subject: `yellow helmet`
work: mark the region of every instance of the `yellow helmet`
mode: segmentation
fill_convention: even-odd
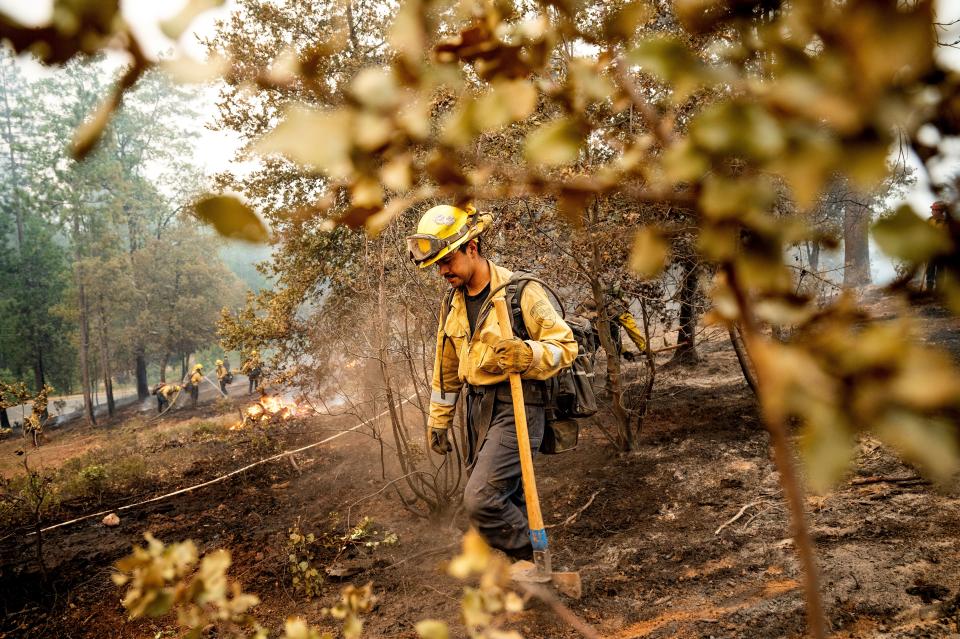
[[[416,234],[407,237],[407,246],[412,260],[421,268],[426,268],[467,242],[483,233],[492,223],[492,216],[488,214],[478,214],[473,206],[469,205],[464,209],[449,205],[439,205],[428,210],[419,221]]]
[[[223,365],[223,361],[221,359],[217,359],[215,363],[218,367],[219,366]]]
[[[194,370],[201,370],[203,367],[203,365],[199,363],[194,366]]]

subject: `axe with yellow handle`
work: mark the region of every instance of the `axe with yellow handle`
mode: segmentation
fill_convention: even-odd
[[[535,478],[533,462],[526,417],[520,374],[510,373],[509,377],[515,420],[525,500],[527,509],[530,537],[533,548],[534,563],[523,561],[516,562],[511,569],[511,575],[515,581],[539,583],[553,583],[559,592],[574,598],[580,598],[582,592],[580,572],[552,572],[551,560],[547,536],[543,520]],[[493,300],[502,339],[509,339],[513,337],[509,311],[504,298],[498,298]]]

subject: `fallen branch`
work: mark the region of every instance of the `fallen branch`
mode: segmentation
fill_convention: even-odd
[[[764,502],[761,501],[754,501],[745,505],[730,519],[717,528],[713,535],[719,535],[723,529],[739,520],[749,508]]]
[[[599,489],[593,493],[585,504],[559,524],[552,524],[544,527],[548,529],[560,526],[565,526],[575,522],[578,517],[588,508],[590,507],[601,490]]]
[[[441,547],[429,549],[412,555],[385,567],[384,570],[388,570],[414,559],[418,559],[423,557],[448,551],[461,544],[457,541]]]
[[[929,484],[930,482],[919,476],[901,477],[894,477],[873,476],[854,479],[848,483],[855,486],[881,483],[908,484],[916,483],[921,484]]]

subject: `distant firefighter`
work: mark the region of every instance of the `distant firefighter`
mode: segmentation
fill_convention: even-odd
[[[152,393],[157,397],[158,403],[158,413],[162,413],[175,398],[177,394],[181,391],[182,387],[175,384],[169,384],[164,382],[160,382],[153,388]]]
[[[262,363],[257,350],[252,350],[249,356],[243,363],[240,370],[243,374],[247,375],[249,381],[248,394],[252,394],[254,390],[258,388],[262,371]]]
[[[942,268],[943,257],[935,256],[928,261],[925,270],[925,290],[931,293],[936,291],[939,272]],[[928,221],[934,228],[943,229],[947,224],[948,206],[944,201],[938,200],[931,205],[931,216]]]
[[[605,295],[604,300],[609,321],[611,337],[618,353],[622,353],[621,329],[627,334],[642,354],[646,349],[646,342],[634,317],[629,310],[629,306],[619,289],[615,287]],[[598,314],[595,300],[591,297],[587,297],[581,303],[584,314],[594,324],[594,332],[598,331],[596,325]],[[624,353],[626,359],[632,359],[633,353]],[[597,333],[596,339],[599,346],[599,337]]]
[[[230,370],[228,361],[217,359],[216,362],[216,369],[215,369],[221,392],[226,395],[227,393],[227,387],[233,380],[233,372]]]
[[[198,401],[200,385],[203,379],[203,372],[202,374],[203,365],[199,363],[195,365],[191,374],[187,385],[190,391],[192,406],[196,408]]]

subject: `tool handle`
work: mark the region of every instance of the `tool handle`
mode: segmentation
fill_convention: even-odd
[[[521,378],[518,373],[510,373],[509,379],[513,404],[525,499],[533,548],[538,551],[547,549],[547,541],[536,483],[524,403]],[[497,298],[493,300],[502,339],[509,339],[513,337],[509,312],[504,298]]]

